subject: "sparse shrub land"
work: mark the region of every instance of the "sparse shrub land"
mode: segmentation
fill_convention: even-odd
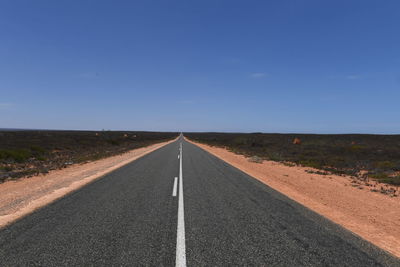
[[[52,131],[32,130],[10,131],[0,131],[0,183],[6,180],[26,176],[30,176],[48,172],[50,170],[62,168],[75,163],[80,163],[94,160],[122,153],[130,150],[173,139],[178,136],[178,133],[152,132],[108,131]]]
[[[185,136],[194,141],[214,146],[225,147],[233,152],[250,157],[256,156],[262,159],[277,161],[287,164],[296,164],[322,170],[324,174],[329,173],[348,175],[367,181],[370,179],[385,183],[400,186],[400,135],[377,135],[355,134],[331,135],[307,134],[275,134],[253,133],[249,134],[235,133],[185,133]]]

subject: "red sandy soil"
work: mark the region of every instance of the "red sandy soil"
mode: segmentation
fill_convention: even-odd
[[[129,151],[123,154],[106,158],[91,162],[77,165],[72,165],[64,169],[51,171],[47,174],[28,178],[22,178],[15,181],[8,181],[0,184],[0,228],[24,216],[29,214],[35,210],[46,205],[108,173],[129,163],[175,140],[159,143]]]
[[[371,192],[368,186],[353,183],[350,177],[331,175],[310,174],[306,172],[309,168],[295,166],[291,167],[278,162],[268,161],[261,163],[249,162],[248,158],[233,153],[223,148],[213,147],[204,144],[194,143],[207,151],[287,196],[336,223],[341,225],[354,233],[400,258],[400,198],[397,193],[393,196],[385,195],[378,192]],[[375,184],[376,189],[387,185]]]

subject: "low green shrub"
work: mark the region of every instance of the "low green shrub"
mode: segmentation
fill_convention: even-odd
[[[0,170],[2,170],[8,172],[13,170],[13,168],[9,166],[0,166]]]
[[[397,177],[388,177],[380,179],[379,180],[378,178],[379,182],[390,184],[393,185],[400,186],[400,176],[395,176]]]
[[[380,162],[376,162],[375,165],[376,168],[386,170],[391,170],[395,168],[396,166],[397,165],[393,162],[389,161],[378,161]]]
[[[317,169],[321,169],[323,166],[318,162],[314,160],[301,160],[300,162],[299,160],[299,164],[303,165],[303,166],[315,168]]]
[[[386,179],[390,177],[385,173],[378,173],[376,174],[370,174],[369,177],[375,179]]]
[[[32,155],[30,151],[25,149],[16,149],[14,150],[0,150],[0,160],[11,160],[19,163],[22,162],[23,162],[30,158]]]

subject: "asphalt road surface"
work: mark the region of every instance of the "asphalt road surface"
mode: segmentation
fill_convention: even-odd
[[[0,231],[0,266],[187,266],[400,266],[399,260],[302,206],[199,148],[180,139],[111,173],[22,219]]]

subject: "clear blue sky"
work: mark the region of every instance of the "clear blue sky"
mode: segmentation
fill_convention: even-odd
[[[260,1],[208,0],[195,1],[181,0],[105,1],[1,0],[0,5],[0,128],[95,129],[157,130],[174,131],[236,131],[342,133],[400,133],[400,1],[336,0],[291,1],[283,0]]]

